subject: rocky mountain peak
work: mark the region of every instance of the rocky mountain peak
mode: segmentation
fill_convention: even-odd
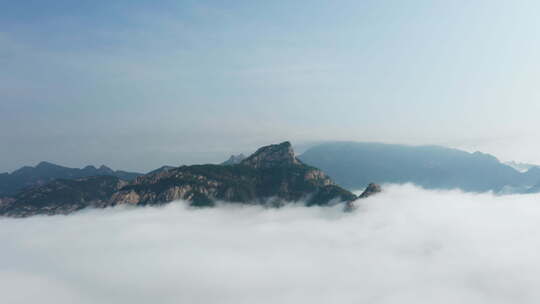
[[[0,215],[20,217],[42,214],[67,214],[88,207],[106,207],[122,204],[145,205],[159,205],[177,200],[185,200],[195,207],[213,207],[217,201],[236,203],[258,204],[278,207],[290,202],[302,202],[307,206],[317,205],[324,206],[345,203],[348,209],[353,210],[357,196],[336,184],[322,171],[314,167],[306,165],[297,159],[289,142],[262,147],[238,165],[223,166],[210,164],[202,165],[181,166],[176,168],[164,167],[152,173],[140,176],[128,183],[117,176],[104,175],[94,176],[75,174],[85,170],[67,168],[70,178],[43,179],[40,186],[30,188],[18,193],[10,199],[0,200]]]
[[[279,167],[283,167],[301,164],[301,162],[296,158],[290,142],[287,141],[283,143],[265,146],[259,149],[254,153],[250,156],[242,161],[241,164],[257,169],[261,169]]]
[[[366,198],[368,197],[376,194],[382,192],[381,186],[377,184],[374,183],[370,183],[365,190],[359,197],[360,198]]]

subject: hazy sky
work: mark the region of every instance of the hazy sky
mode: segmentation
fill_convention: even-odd
[[[321,140],[349,140],[417,144],[438,144],[492,153],[500,158],[540,163],[540,144],[536,136],[540,106],[540,34],[540,3],[536,1],[112,1],[0,1],[0,172],[46,160],[70,166],[107,164],[117,169],[147,170],[166,164],[218,161],[235,152],[250,152],[260,145],[286,140],[298,143]]]

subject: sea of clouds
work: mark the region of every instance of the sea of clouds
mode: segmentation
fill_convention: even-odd
[[[211,209],[192,209],[179,202],[156,208],[117,208],[84,211],[70,216],[35,217],[24,219],[0,219],[0,286],[2,303],[101,303],[235,303],[416,303],[540,303],[540,195],[495,196],[488,194],[467,194],[456,191],[436,192],[405,186],[386,186],[383,193],[362,201],[354,213],[343,213],[341,207],[328,208],[292,206],[279,209],[225,205]]]

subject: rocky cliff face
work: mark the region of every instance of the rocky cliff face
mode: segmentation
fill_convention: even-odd
[[[259,149],[253,154],[241,162],[240,164],[253,168],[257,169],[261,169],[279,167],[284,167],[296,165],[300,165],[301,163],[295,156],[290,142],[284,142],[277,145],[272,145],[263,147]]]
[[[185,200],[195,207],[212,206],[218,201],[273,206],[280,206],[288,202],[302,201],[307,205],[330,205],[344,202],[350,207],[357,198],[354,194],[338,186],[321,170],[304,164],[296,158],[289,142],[267,146],[259,149],[254,154],[235,165],[198,165],[169,168],[138,177],[129,183],[112,176],[106,176],[69,180],[57,180],[46,185],[25,191],[8,202],[0,204],[0,215],[17,216],[27,216],[37,214],[66,214],[87,207],[105,207],[123,204],[140,205],[156,205],[163,204],[176,200]]]
[[[322,205],[329,204],[332,200],[341,201],[355,200],[355,196],[348,191],[337,186],[320,170],[303,164],[296,158],[289,141],[281,144],[267,146],[259,149],[252,155],[236,165],[205,165],[185,166],[159,173],[140,177],[117,193],[112,197],[112,204],[133,204],[150,205],[159,204],[181,199],[189,201],[195,206],[212,206],[217,201],[278,205],[291,201],[305,200],[308,205]]]

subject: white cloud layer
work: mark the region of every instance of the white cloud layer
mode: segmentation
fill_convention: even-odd
[[[257,207],[224,206],[212,209],[192,210],[177,202],[161,208],[112,209],[87,211],[74,215],[0,220],[0,285],[3,303],[132,303],[400,303],[540,303],[540,260],[540,195],[531,195],[495,197],[488,194],[481,195],[428,191],[406,186],[387,186],[384,193],[363,201],[355,213],[342,213],[340,208],[307,208],[294,206],[270,210]]]

